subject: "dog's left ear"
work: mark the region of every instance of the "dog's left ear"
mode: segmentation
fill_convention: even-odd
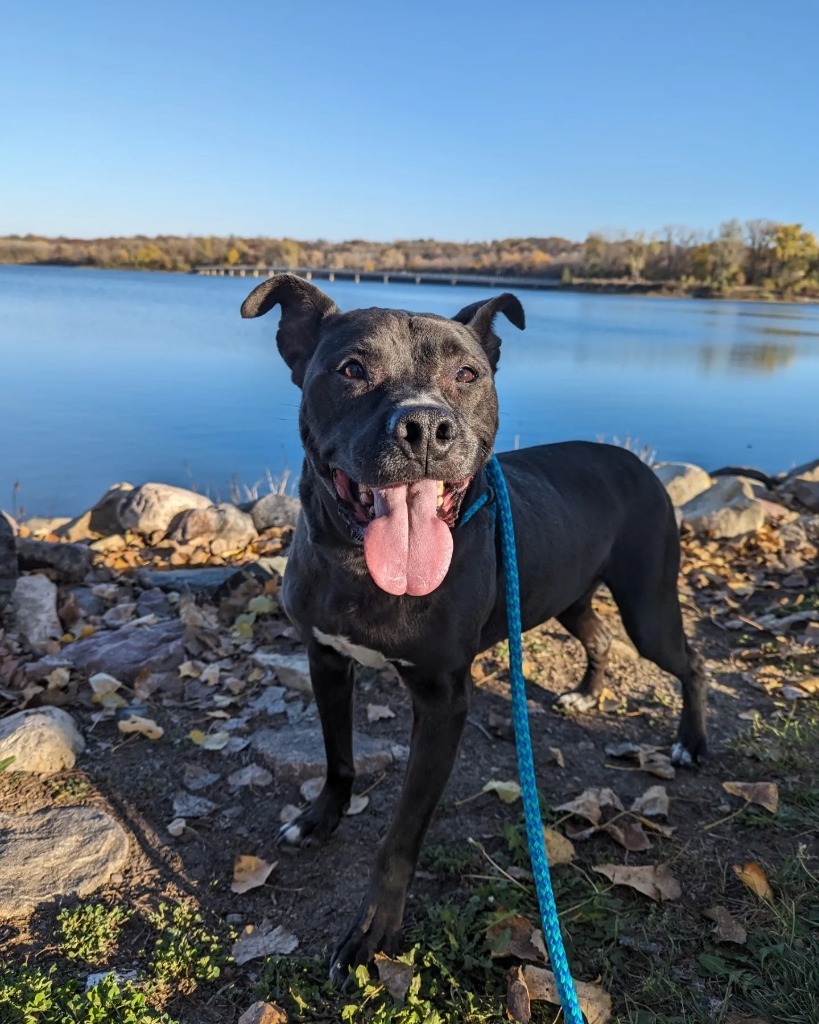
[[[300,387],[303,383],[307,365],[318,343],[320,325],[324,318],[339,311],[334,302],[324,293],[306,280],[291,274],[278,274],[259,285],[246,297],[241,307],[242,318],[254,318],[265,314],[277,304],[281,305],[281,317],[276,337],[277,346],[282,357],[291,370],[292,381]]]
[[[488,358],[493,371],[497,368],[500,352],[501,340],[492,328],[497,313],[502,312],[512,324],[522,331],[525,327],[525,316],[523,308],[517,297],[510,293],[504,293],[494,298],[476,302],[464,308],[452,318],[470,328],[477,336]]]

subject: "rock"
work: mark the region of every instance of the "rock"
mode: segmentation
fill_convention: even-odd
[[[41,904],[59,897],[86,897],[106,884],[110,877],[124,867],[128,857],[128,835],[111,815],[98,808],[78,806],[43,810],[28,814],[0,814],[0,847],[4,853],[0,861],[0,918],[18,918],[28,916]]]
[[[35,574],[19,578],[12,596],[12,604],[14,608],[18,627],[35,651],[42,651],[50,639],[59,638],[63,632],[56,610],[57,594],[57,586],[44,575]]]
[[[60,579],[67,582],[81,582],[91,567],[91,556],[87,546],[76,543],[57,543],[34,539],[24,539],[18,538],[16,544],[20,570],[33,570],[46,569],[53,570]]]
[[[183,593],[187,592],[193,595],[212,593],[224,583],[247,567],[224,566],[198,568],[143,571],[139,577],[144,584],[167,591]]]
[[[782,486],[783,490],[811,512],[819,512],[819,459],[811,463],[806,464],[792,471],[787,477]]]
[[[307,695],[312,695],[312,686],[307,655],[301,652],[286,654],[275,652],[255,652],[251,658],[262,667],[273,670],[282,685]]]
[[[120,533],[124,529],[120,518],[120,511],[123,501],[133,490],[133,484],[122,482],[114,485],[102,496],[94,506],[55,531],[60,537],[73,542],[85,541]]]
[[[184,512],[175,519],[172,528],[168,534],[168,539],[177,544],[186,545],[198,541],[210,547],[211,553],[219,555],[245,547],[258,536],[251,516],[230,504],[220,504]]]
[[[74,766],[77,754],[85,750],[85,742],[71,715],[58,707],[43,707],[14,713],[0,720],[0,762],[11,756],[15,757],[8,770],[34,773],[49,776]]]
[[[70,517],[32,517],[24,522],[24,525],[32,536],[37,537],[43,537],[53,533],[60,528],[65,526],[71,522]]]
[[[123,601],[107,610],[102,617],[102,621],[106,626],[115,628],[124,624],[130,621],[134,618],[136,609],[136,603],[132,601]]]
[[[301,503],[299,499],[292,496],[280,494],[268,494],[254,502],[249,509],[256,530],[261,533],[270,528],[281,528],[289,526],[295,526],[301,509]]]
[[[107,606],[105,601],[97,595],[95,595],[90,587],[74,587],[68,591],[67,596],[69,597],[73,596],[76,605],[84,617],[95,616],[101,615],[105,610]]]
[[[263,729],[256,732],[250,744],[274,772],[276,778],[299,782],[308,778],[324,774],[326,766],[321,726],[311,724],[279,729]],[[393,762],[393,756],[388,741],[374,739],[355,731],[353,738],[355,769],[358,774],[367,774],[382,770]]]
[[[765,511],[763,506],[755,497],[749,484],[740,478],[732,477],[722,477],[710,488],[683,506],[683,522],[697,533],[720,539],[729,539],[753,533],[765,523]]]
[[[6,606],[14,590],[18,575],[18,562],[13,528],[4,515],[0,514],[0,612]]]
[[[692,464],[672,462],[665,462],[654,465],[654,471],[665,487],[675,507],[682,506],[711,487],[712,483],[710,475],[702,468]]]
[[[127,547],[127,543],[125,539],[121,534],[115,533],[91,542],[89,545],[90,550],[102,554],[109,554],[118,552],[123,550]]]
[[[29,678],[42,678],[55,668],[64,665],[76,668],[89,675],[104,671],[130,686],[142,669],[156,673],[171,671],[179,667],[186,658],[183,640],[185,628],[183,623],[176,619],[149,626],[124,626],[112,632],[100,632],[64,647],[59,654],[43,658],[26,668]]]
[[[285,1011],[275,1004],[267,1002],[258,1001],[251,1005],[240,1017],[237,1024],[288,1024],[288,1019]]]
[[[140,618],[151,614],[156,615],[159,619],[172,617],[172,609],[169,601],[161,589],[157,588],[148,590],[144,591],[139,595],[136,606],[136,615]]]
[[[212,504],[207,497],[185,489],[158,483],[147,483],[131,491],[124,499],[119,509],[119,518],[123,528],[132,530],[146,536],[158,533],[165,534],[176,516],[188,510],[206,508]]]

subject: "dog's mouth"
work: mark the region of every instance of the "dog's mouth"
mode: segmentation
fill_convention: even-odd
[[[471,476],[457,481],[418,480],[381,486],[357,482],[336,467],[331,471],[340,513],[355,537],[363,541],[365,558],[370,575],[380,588],[391,594],[420,596],[430,593],[439,586],[448,571],[453,547],[451,528],[455,525]]]

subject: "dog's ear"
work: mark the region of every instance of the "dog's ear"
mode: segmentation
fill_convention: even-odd
[[[241,307],[242,318],[254,318],[265,314],[277,304],[281,306],[281,317],[276,337],[279,352],[290,369],[293,381],[301,388],[307,365],[318,343],[320,324],[324,318],[339,311],[335,304],[327,295],[307,281],[297,276],[289,274],[279,274],[267,280],[255,288],[244,301]]]
[[[512,324],[522,331],[525,326],[525,316],[523,308],[517,297],[510,293],[504,293],[494,298],[476,302],[462,309],[453,319],[469,327],[477,336],[486,353],[493,371],[496,370],[499,359],[501,340],[494,331],[493,326],[496,315],[501,311]]]

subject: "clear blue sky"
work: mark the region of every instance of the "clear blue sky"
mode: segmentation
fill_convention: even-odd
[[[657,229],[669,223],[714,228],[724,219],[765,216],[819,230],[819,8],[815,0],[696,0],[674,4],[658,0],[486,2],[477,0],[262,2],[23,0],[4,6],[0,34],[0,232],[80,235],[192,233],[383,239],[425,237],[460,240],[553,234],[579,238],[598,228]]]

